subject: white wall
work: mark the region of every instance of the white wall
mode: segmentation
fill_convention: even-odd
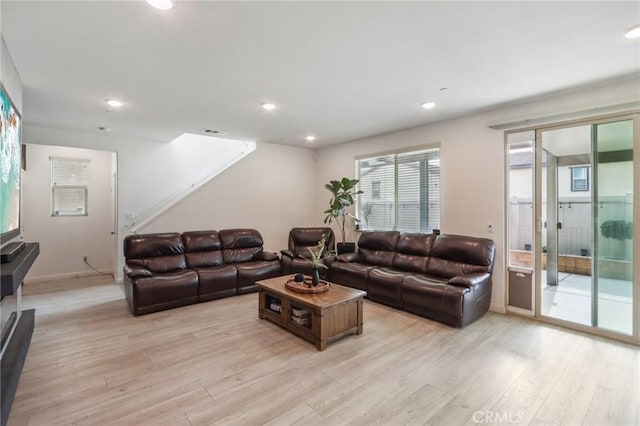
[[[108,132],[89,131],[85,132],[25,124],[23,131],[23,143],[34,144],[74,147],[113,151],[117,152],[117,212],[117,234],[116,277],[121,278],[124,261],[122,253],[122,242],[125,236],[129,234],[131,226],[137,219],[127,220],[124,215],[129,212],[136,218],[143,219],[167,203],[175,200],[175,196],[189,192],[191,186],[198,183],[213,172],[229,165],[253,149],[253,143],[229,141],[206,137],[174,142],[162,142],[129,138]],[[38,236],[31,234],[32,239],[38,241]]]
[[[503,130],[493,130],[488,126],[529,119],[529,123],[559,121],[558,117],[542,119],[557,114],[562,115],[563,119],[583,117],[584,112],[571,116],[573,112],[640,100],[639,78],[629,78],[581,90],[573,90],[554,96],[545,96],[499,109],[483,112],[470,116],[368,138],[319,150],[317,173],[320,189],[327,181],[345,176],[352,178],[355,174],[354,157],[433,144],[441,142],[441,227],[443,233],[452,233],[491,238],[496,242],[496,256],[493,280],[492,310],[504,312],[505,308],[505,201],[504,176],[505,162]],[[329,192],[321,189],[317,195],[315,212],[322,212],[329,201]],[[492,224],[495,231],[488,233],[487,224]],[[591,114],[597,114],[598,110],[592,109]],[[636,217],[635,221],[640,223],[640,218]],[[352,234],[351,239],[358,238]]]
[[[502,133],[488,129],[484,115],[475,116],[378,136],[338,146],[321,149],[318,154],[318,178],[321,183],[344,176],[353,177],[355,173],[354,157],[397,149],[430,145],[441,142],[441,231],[445,233],[469,235],[490,238],[496,242],[497,252],[494,276],[494,289],[493,304],[503,308],[504,273],[502,268],[503,260],[504,180],[502,162],[495,160],[504,158]],[[319,193],[316,211],[323,211],[331,196],[327,190]],[[487,233],[487,226],[491,222],[495,232]],[[351,238],[357,238],[352,233]]]
[[[23,175],[24,181],[23,204],[23,236],[26,241],[38,241],[40,245],[40,254],[26,278],[31,281],[39,279],[89,274],[95,273],[84,263],[82,257],[87,255],[89,263],[99,270],[111,273],[113,269],[115,236],[110,235],[114,228],[111,206],[113,198],[112,191],[112,165],[115,161],[115,153],[103,151],[40,145],[27,145],[27,170]],[[83,159],[89,159],[88,204],[88,216],[58,217],[51,216],[51,179],[50,156]]]
[[[196,191],[148,225],[142,228],[139,232],[163,232],[170,231],[181,232],[191,230],[217,230],[242,227],[257,229],[262,235],[265,242],[265,249],[274,252],[287,248],[289,229],[298,226],[321,226],[322,222],[314,208],[318,187],[315,174],[316,163],[314,159],[315,150],[265,143],[258,143],[256,151]]]

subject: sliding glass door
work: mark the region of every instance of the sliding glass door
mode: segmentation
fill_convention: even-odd
[[[536,207],[538,221],[538,240],[537,291],[539,303],[537,315],[628,335],[633,335],[634,311],[639,298],[633,284],[634,256],[633,214],[634,210],[634,119],[622,119],[536,131],[536,183],[539,195]]]
[[[634,168],[633,153],[633,120],[621,121],[592,125],[593,175],[594,186],[593,191],[594,243],[592,322],[594,326],[626,334],[632,334],[634,293],[633,288],[634,245],[633,226],[634,194],[633,179]]]

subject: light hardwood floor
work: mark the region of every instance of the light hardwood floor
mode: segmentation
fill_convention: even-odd
[[[379,425],[552,424],[581,425],[636,425],[640,423],[640,348],[573,332],[521,318],[490,313],[461,331],[366,300],[364,307],[364,334],[336,341],[321,353],[311,344],[258,317],[256,293],[135,317],[128,312],[121,285],[96,277],[60,282],[25,284],[23,303],[25,308],[36,308],[36,323],[32,342],[10,415],[9,425],[200,425],[209,424],[330,425],[353,424]]]

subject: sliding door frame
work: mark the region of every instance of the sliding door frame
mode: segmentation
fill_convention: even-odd
[[[633,256],[633,271],[632,294],[633,301],[632,334],[626,335],[591,326],[584,325],[541,315],[541,286],[539,282],[542,268],[542,254],[540,249],[541,245],[543,228],[542,217],[542,203],[538,202],[542,195],[542,171],[540,165],[542,161],[542,146],[541,135],[542,131],[556,130],[583,125],[596,125],[616,121],[632,120],[633,126],[633,159],[634,163],[633,172],[633,240],[636,247],[640,241],[640,110],[633,110],[628,112],[602,115],[566,121],[509,130],[505,132],[505,148],[508,148],[507,134],[530,131],[535,131],[534,160],[534,194],[533,203],[535,207],[533,221],[535,241],[533,256],[534,261],[533,270],[533,283],[535,296],[533,309],[535,318],[539,321],[564,327],[570,329],[639,345],[640,341],[640,249],[634,249]],[[509,256],[508,226],[509,220],[505,217],[505,240],[502,245],[506,249],[505,258]],[[505,185],[505,215],[508,215],[508,205],[509,195],[506,191],[509,185]],[[508,306],[508,287],[505,287],[505,306]],[[509,262],[505,264],[505,277],[508,277]],[[504,175],[508,179],[508,172]]]

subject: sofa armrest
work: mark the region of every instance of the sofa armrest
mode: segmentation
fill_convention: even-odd
[[[358,262],[362,261],[362,258],[359,253],[347,253],[345,254],[337,255],[336,260],[342,262]]]
[[[464,287],[471,288],[485,283],[489,281],[491,277],[490,273],[486,272],[481,272],[477,273],[472,273],[464,275],[451,278],[447,283],[453,285],[460,287]]]
[[[275,253],[262,251],[253,256],[254,260],[269,261],[279,260],[279,256]]]
[[[296,257],[295,253],[291,250],[287,249],[288,250],[281,250],[281,254],[284,256],[291,258],[295,258]]]
[[[124,275],[130,278],[146,277],[150,277],[153,275],[151,271],[147,269],[140,266],[133,266],[125,265],[123,268]]]

